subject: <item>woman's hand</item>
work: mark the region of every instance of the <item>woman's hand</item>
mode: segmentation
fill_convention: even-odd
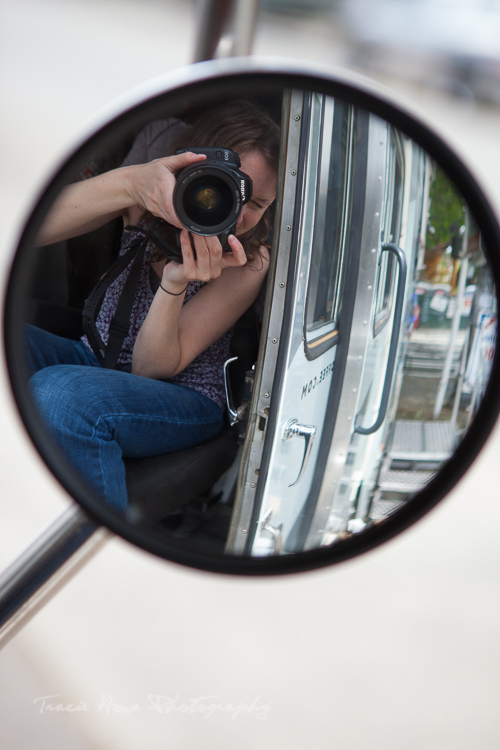
[[[197,255],[195,260],[187,230],[183,231],[181,239],[183,258],[183,264],[173,262],[167,263],[163,271],[162,288],[158,290],[137,338],[133,351],[132,372],[142,376],[163,379],[170,378],[182,371],[224,333],[229,329],[257,297],[267,272],[269,261],[267,250],[262,247],[260,257],[248,262],[241,243],[234,237],[229,237],[231,252],[223,252],[218,238],[193,236]],[[210,281],[185,304],[183,291],[190,280]]]
[[[176,173],[181,169],[198,161],[202,161],[207,157],[189,152],[139,165],[133,165],[112,170],[101,175],[69,185],[63,189],[54,202],[40,231],[37,241],[37,245],[45,245],[80,235],[98,228],[111,220],[120,216],[124,218],[125,223],[137,223],[145,209],[177,227],[181,226],[174,211],[172,199]]]
[[[129,179],[129,192],[132,199],[132,203],[173,225],[179,228],[182,226],[178,219],[173,206],[173,192],[176,180],[175,176],[177,172],[192,164],[206,159],[205,155],[186,152],[178,155],[158,159],[143,165],[136,165],[130,168]]]
[[[229,235],[228,242],[231,251],[223,251],[221,244],[217,236],[208,236],[192,235],[184,228],[180,234],[181,247],[183,259],[182,264],[174,262],[167,263],[163,271],[163,282],[171,291],[176,292],[183,288],[188,282],[196,280],[206,282],[219,278],[222,272],[226,268],[246,266],[247,258],[241,242],[233,235]],[[190,237],[193,238],[195,253],[193,249]]]

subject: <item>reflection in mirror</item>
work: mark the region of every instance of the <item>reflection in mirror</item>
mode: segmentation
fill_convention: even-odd
[[[279,90],[238,100],[205,102],[201,110],[188,107],[121,128],[110,143],[78,158],[38,231],[37,247],[24,256],[23,317],[29,390],[58,452],[88,484],[89,496],[157,539],[171,540],[202,552],[259,557],[295,553],[333,544],[382,522],[415,496],[451,455],[472,422],[487,383],[496,339],[496,298],[479,231],[468,205],[437,163],[413,141],[384,120],[344,100],[301,90]],[[193,157],[191,149],[212,150]]]

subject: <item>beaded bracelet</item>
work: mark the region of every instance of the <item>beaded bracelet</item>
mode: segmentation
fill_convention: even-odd
[[[173,293],[164,288],[160,282],[160,287],[163,291],[172,296],[179,296],[183,294],[186,290],[187,288],[187,284],[186,286],[181,292],[177,293]]]

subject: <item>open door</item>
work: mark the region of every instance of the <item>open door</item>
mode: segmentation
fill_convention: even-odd
[[[412,205],[412,235],[422,216],[425,166],[421,152],[405,154],[405,140],[388,123],[345,102],[316,93],[293,92],[287,100],[285,122],[289,122],[276,246],[278,259],[254,394],[251,423],[244,452],[227,552],[257,556],[290,553],[331,543],[338,535],[351,530],[361,492],[366,492],[379,467],[389,407],[404,346],[403,327],[409,292],[408,264],[413,269],[418,243],[403,251],[399,246],[409,222],[409,190],[405,188],[405,169],[418,168],[418,210]]]
[[[288,128],[276,251],[278,256],[267,329],[256,384],[252,413],[256,416],[248,435],[227,551],[256,555],[277,554],[297,549],[305,506],[317,481],[318,458],[331,443],[331,432],[325,433],[325,424],[331,417],[332,385],[338,370],[341,379],[346,362],[338,362],[342,320],[346,333],[352,316],[353,298],[348,292],[358,267],[360,233],[355,224],[362,215],[365,191],[354,193],[356,171],[361,168],[364,185],[366,137],[369,117],[345,102],[315,93],[292,92],[286,103]]]

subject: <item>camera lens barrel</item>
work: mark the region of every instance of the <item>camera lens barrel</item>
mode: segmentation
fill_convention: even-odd
[[[181,149],[178,153],[188,151],[205,154],[207,159],[184,168],[177,174],[173,197],[173,205],[180,222],[192,233],[204,235],[226,235],[233,231],[243,205],[250,200],[252,193],[252,179],[239,169],[240,162],[238,154],[229,149],[221,148],[194,148]]]

